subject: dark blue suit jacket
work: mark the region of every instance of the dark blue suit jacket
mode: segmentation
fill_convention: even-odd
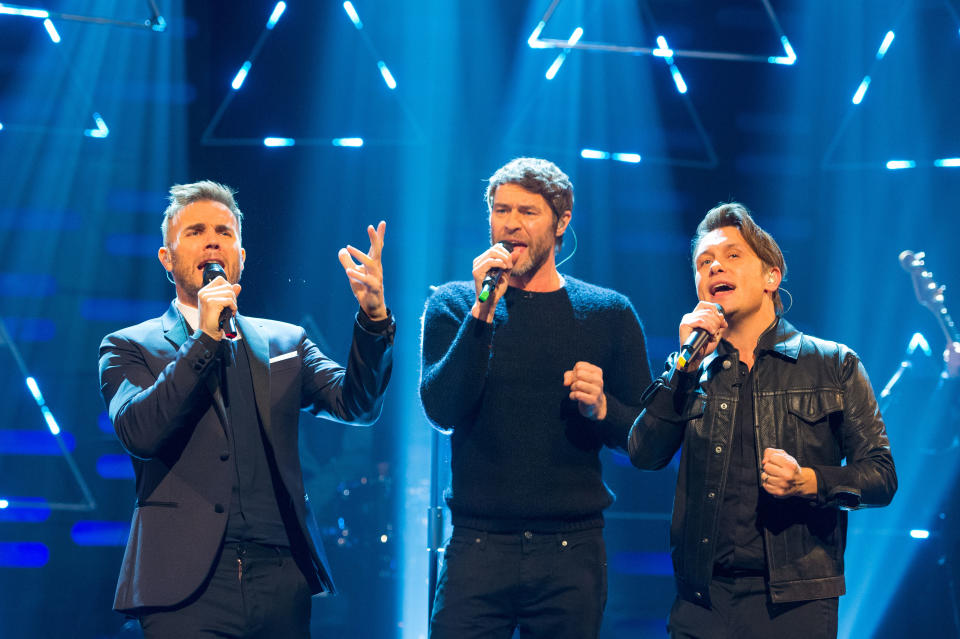
[[[177,605],[195,592],[211,569],[225,533],[234,475],[218,378],[220,343],[199,331],[189,336],[186,322],[173,304],[163,316],[108,335],[100,345],[100,388],[119,439],[134,461],[137,500],[114,603],[116,611],[133,612],[144,607]],[[346,370],[322,354],[300,327],[275,321],[237,316],[237,323],[249,358],[257,411],[283,484],[289,495],[300,531],[291,531],[291,540],[302,540],[299,562],[314,593],[336,591],[304,488],[298,452],[298,414],[301,409],[341,422],[368,426],[378,418],[392,365],[393,324],[381,334],[372,333],[355,323],[353,341]]]

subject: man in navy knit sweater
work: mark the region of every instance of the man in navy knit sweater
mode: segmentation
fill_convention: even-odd
[[[550,161],[518,157],[491,176],[487,193],[492,246],[473,261],[472,280],[442,285],[427,301],[423,325],[421,398],[428,417],[438,427],[452,430],[452,485],[446,496],[455,528],[445,551],[431,623],[431,639],[510,638],[517,627],[527,637],[584,639],[598,636],[606,595],[606,555],[602,536],[603,512],[615,499],[602,480],[599,453],[603,445],[624,449],[643,391],[651,380],[642,328],[630,302],[622,295],[558,273],[555,256],[571,218],[573,191],[568,177]],[[504,273],[485,302],[480,302],[484,276],[495,267]]]

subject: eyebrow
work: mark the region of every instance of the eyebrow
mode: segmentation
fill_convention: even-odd
[[[746,250],[745,246],[738,241],[732,241],[709,248],[699,253],[695,257],[698,262],[704,255],[712,255],[715,250],[727,250],[734,249],[742,251]]]

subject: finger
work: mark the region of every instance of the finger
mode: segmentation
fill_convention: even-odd
[[[386,224],[385,221],[381,220],[376,229],[372,225],[368,225],[367,230],[371,247],[368,256],[374,259],[379,259],[382,253],[384,233]]]
[[[590,383],[581,379],[576,381],[570,386],[571,390],[581,391],[598,397],[601,392],[602,388],[595,384]]]
[[[345,271],[350,281],[367,287],[372,290],[379,290],[382,284],[382,282],[379,277],[369,273],[365,273],[354,269]]]
[[[352,260],[348,251],[346,248],[343,248],[338,251],[338,258],[341,263],[345,269],[354,269],[359,268],[359,265]]]
[[[346,249],[352,257],[356,259],[360,263],[369,268],[377,268],[377,258],[372,257],[351,245],[347,245]]]
[[[599,398],[594,395],[580,391],[574,391],[569,394],[570,399],[593,407],[599,403]]]
[[[570,386],[576,378],[573,370],[568,370],[563,373],[563,386]]]
[[[591,368],[576,368],[574,372],[577,378],[594,384],[602,385],[603,381],[601,370],[595,367]]]

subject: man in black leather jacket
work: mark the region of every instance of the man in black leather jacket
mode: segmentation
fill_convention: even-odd
[[[664,468],[682,446],[670,542],[678,592],[668,625],[672,638],[837,637],[837,599],[845,590],[843,565],[848,510],[889,504],[898,484],[886,433],[867,375],[856,354],[844,345],[803,335],[783,318],[778,289],[787,268],[774,238],[757,226],[743,205],[731,202],[712,209],[700,223],[692,246],[699,305],[680,321],[681,344],[698,328],[710,336],[704,347],[685,358],[675,353],[667,361],[667,372],[648,389],[647,406],[634,425],[628,442],[633,465],[649,470]]]

